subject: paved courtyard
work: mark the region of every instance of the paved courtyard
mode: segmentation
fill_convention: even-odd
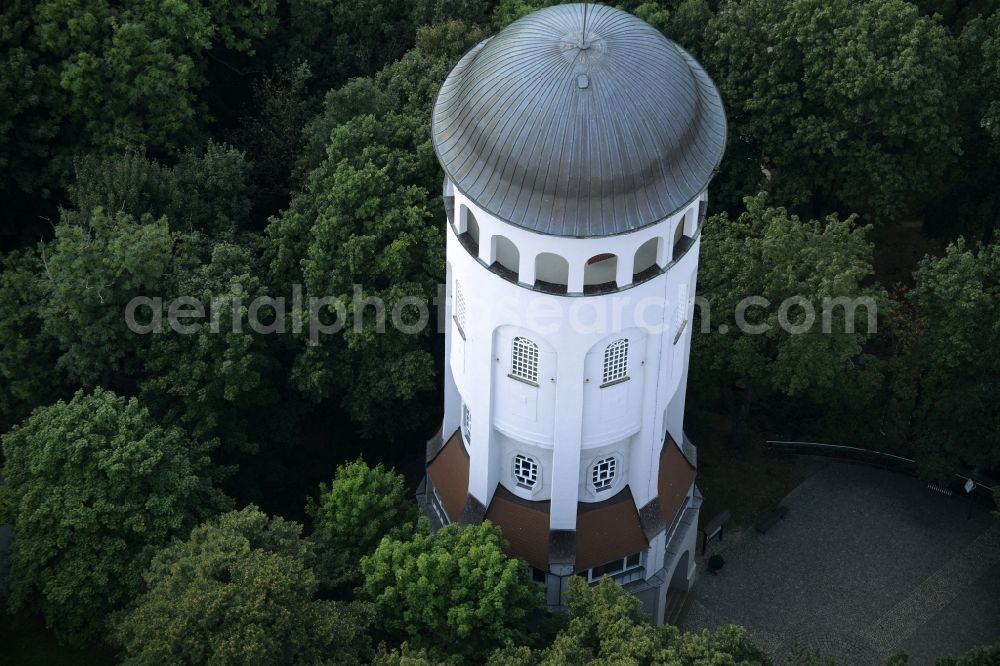
[[[733,622],[746,626],[780,664],[796,649],[818,650],[845,666],[881,664],[894,649],[905,650],[915,666],[931,664],[940,656],[961,653],[974,645],[992,643],[1000,637],[1000,525],[985,508],[975,506],[969,519],[967,502],[934,493],[918,480],[860,466],[830,464],[806,480],[784,499],[789,515],[764,535],[748,530],[720,549],[727,562],[718,576],[702,571],[682,627],[691,631]]]

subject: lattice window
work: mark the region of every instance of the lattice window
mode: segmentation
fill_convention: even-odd
[[[617,459],[612,456],[597,461],[592,468],[592,481],[595,491],[600,492],[610,489],[614,484],[617,471]]]
[[[462,425],[463,435],[465,437],[466,441],[471,443],[471,411],[467,404],[463,404],[463,421]]]
[[[514,337],[512,349],[511,374],[515,377],[534,383],[538,382],[538,368],[539,350],[537,344],[525,337]]]
[[[466,328],[466,319],[467,315],[466,310],[466,304],[463,292],[460,284],[456,281],[455,286],[455,319],[463,334]]]
[[[515,454],[513,464],[513,475],[517,486],[529,491],[534,490],[538,481],[539,467],[537,462],[534,458],[521,454]]]
[[[604,385],[627,377],[628,361],[628,351],[629,343],[628,339],[618,339],[608,345],[604,353],[603,380]]]

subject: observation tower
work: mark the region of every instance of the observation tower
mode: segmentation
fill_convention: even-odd
[[[688,589],[695,575],[695,551],[700,495],[695,484],[696,450],[684,435],[684,410],[701,227],[705,216],[707,188],[722,159],[726,137],[725,113],[716,86],[690,54],[635,16],[600,4],[551,6],[524,17],[471,49],[450,73],[439,92],[432,118],[433,143],[443,169],[447,232],[447,314],[444,417],[440,433],[428,443],[424,504],[434,524],[492,522],[501,528],[512,554],[529,562],[535,581],[546,586],[549,606],[560,607],[570,575],[612,576],[641,599],[656,623],[663,621],[667,588]]]

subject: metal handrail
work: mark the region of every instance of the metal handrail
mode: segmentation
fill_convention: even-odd
[[[892,471],[905,473],[914,476],[918,476],[919,468],[915,460],[890,453],[857,447],[823,443],[777,440],[767,440],[764,447],[775,452],[822,456],[875,466]],[[964,485],[971,480],[973,486],[968,495],[979,495],[981,499],[988,499],[992,502],[995,484],[973,477],[972,473],[954,473],[954,484],[964,489]]]

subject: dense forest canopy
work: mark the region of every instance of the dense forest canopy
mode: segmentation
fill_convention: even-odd
[[[415,335],[380,327],[374,315],[319,340],[296,326],[312,297],[323,299],[322,318],[354,305],[357,286],[392,309],[414,295],[431,303],[445,274],[442,176],[430,144],[429,117],[438,87],[459,56],[485,36],[547,3],[539,0],[252,0],[241,4],[215,0],[10,0],[0,10],[0,410],[5,484],[0,487],[0,522],[16,525],[10,604],[42,615],[64,641],[112,644],[128,663],[403,663],[598,664],[620,648],[646,664],[770,663],[738,628],[695,637],[643,624],[631,600],[609,584],[573,587],[568,618],[540,619],[540,598],[523,563],[507,558],[499,532],[488,526],[430,532],[409,508],[405,480],[381,464],[419,475],[424,442],[439,422],[443,341],[432,326]],[[695,335],[689,384],[693,402],[734,416],[732,446],[740,447],[750,427],[891,451],[915,459],[930,480],[965,472],[1000,475],[1000,254],[995,243],[1000,214],[1000,4],[995,0],[639,0],[618,3],[694,53],[718,84],[727,108],[730,138],[703,232],[699,293],[723,313],[745,296],[866,297],[878,304],[877,331],[828,335]],[[267,309],[268,327],[139,335],[125,321],[126,306],[137,297],[218,303],[215,318],[241,322],[257,296],[288,299],[288,307]],[[777,426],[765,412],[779,402],[794,416]]]

